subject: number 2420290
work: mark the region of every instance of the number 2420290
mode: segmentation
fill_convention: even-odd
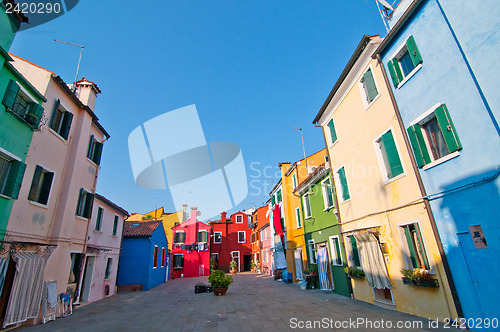
[[[6,8],[6,13],[10,14],[14,13],[31,14],[42,14],[59,13],[61,10],[61,6],[59,2],[53,3],[31,3],[13,4],[8,2],[5,4]]]

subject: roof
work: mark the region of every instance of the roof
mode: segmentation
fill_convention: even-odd
[[[158,226],[162,224],[162,220],[156,220],[152,221],[145,221],[141,222],[133,221],[124,221],[124,225],[123,236],[131,238],[132,237],[151,237],[154,232]]]
[[[95,195],[97,199],[111,207],[117,211],[120,212],[127,217],[131,216],[130,215],[126,210],[112,202],[108,199],[105,197],[101,195],[96,193]]]
[[[101,93],[101,91],[97,85],[97,84],[89,80],[84,77],[82,77],[82,79],[74,83],[77,85],[88,85],[92,86],[96,93],[96,94]]]
[[[293,192],[297,192],[300,196],[304,190],[305,189],[311,184],[315,183],[326,175],[330,169],[329,165],[326,165],[326,163],[322,163],[324,164],[319,165],[315,171],[313,172],[297,186]]]
[[[349,73],[359,57],[362,53],[372,37],[368,35],[364,35],[343,71],[342,72],[339,78],[335,84],[327,98],[318,112],[316,116],[313,121],[313,124],[317,123],[325,111],[331,100],[338,90]]]

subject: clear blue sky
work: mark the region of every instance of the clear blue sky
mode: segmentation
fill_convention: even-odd
[[[165,112],[192,104],[196,105],[207,141],[232,142],[242,147],[249,183],[249,197],[236,208],[243,209],[262,204],[276,180],[277,163],[287,161],[293,162],[303,157],[299,131],[287,128],[291,126],[303,128],[306,152],[310,154],[325,147],[321,130],[312,126],[312,121],[364,34],[385,36],[385,30],[374,0],[344,1],[335,0],[295,1],[234,1],[146,1],[82,1],[72,10],[58,19],[17,34],[11,52],[57,73],[69,84],[74,78],[80,48],[53,42],[57,39],[85,46],[79,75],[97,83],[102,91],[98,98],[95,112],[111,137],[104,146],[97,191],[131,212],[146,212],[161,206],[172,212],[173,204],[168,191],[145,190],[135,185],[129,160],[127,140],[131,131],[146,121]],[[259,175],[255,169],[268,172]]]

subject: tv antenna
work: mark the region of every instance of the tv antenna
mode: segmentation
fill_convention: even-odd
[[[393,13],[394,9],[387,1],[383,0],[375,0],[378,9],[384,23],[384,25],[388,33],[390,30],[387,21]],[[380,3],[383,7],[383,9],[380,8]]]
[[[80,52],[79,57],[77,68],[74,82],[73,83],[73,93],[76,89],[76,84],[79,71],[80,64],[81,60],[82,54],[84,47],[83,45],[80,45],[73,43],[63,41],[54,39],[55,42],[57,42],[69,45],[78,47],[80,48]]]

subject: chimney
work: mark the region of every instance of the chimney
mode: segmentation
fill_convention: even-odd
[[[182,204],[182,222],[186,221],[187,219],[187,204]]]
[[[227,213],[225,212],[221,212],[221,216],[220,219],[221,217],[221,222],[225,223],[226,221],[226,217]]]
[[[101,92],[97,85],[84,77],[79,81],[75,83],[77,88],[75,92],[76,95],[84,105],[88,106],[90,109],[94,110],[95,105],[97,96]]]
[[[197,216],[197,207],[191,207],[191,221],[195,221]]]

